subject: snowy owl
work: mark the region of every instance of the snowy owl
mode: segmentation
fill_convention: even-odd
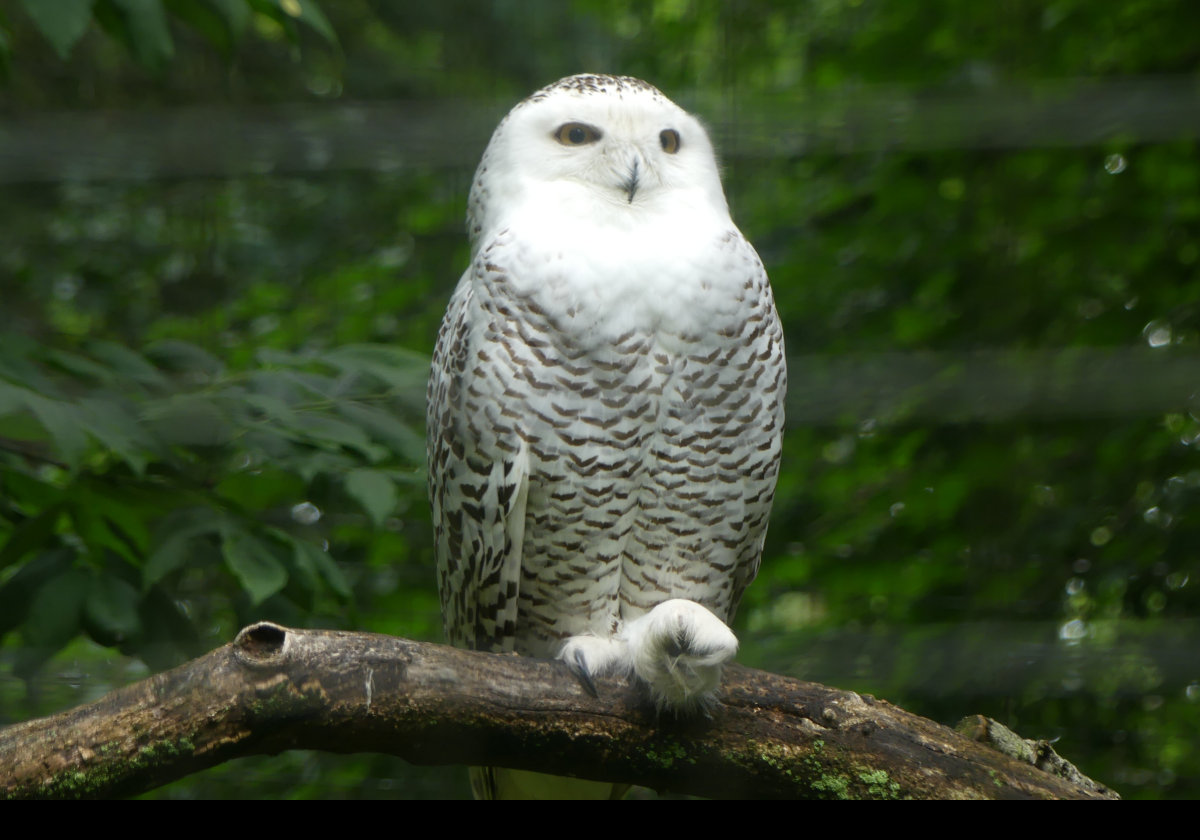
[[[457,646],[564,660],[585,683],[601,673],[630,673],[646,686],[658,708],[682,714],[702,710],[714,701],[723,664],[734,656],[739,643],[727,625],[759,564],[780,460],[786,378],[782,332],[762,262],[730,218],[712,147],[703,126],[648,83],[629,77],[578,74],[558,81],[517,104],[496,129],[477,169],[467,209],[473,259],[455,289],[439,333],[428,391],[428,463],[442,611],[448,639]]]

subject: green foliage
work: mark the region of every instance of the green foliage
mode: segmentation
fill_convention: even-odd
[[[272,37],[277,31],[294,44],[300,43],[298,23],[303,23],[331,45],[337,46],[336,35],[316,0],[50,0],[22,0],[23,7],[34,25],[63,60],[69,58],[74,48],[94,22],[146,69],[157,72],[164,70],[176,53],[170,25],[171,16],[190,26],[226,57],[231,56],[247,30],[254,16],[258,15]]]
[[[1057,751],[1128,797],[1199,796],[1198,717],[1200,419],[1193,374],[1200,342],[1200,161],[1194,136],[1197,5],[1184,2],[927,3],[575,2],[393,4],[267,0],[27,2],[0,17],[0,62],[9,67],[5,106],[19,115],[73,109],[141,111],[184,103],[262,118],[257,104],[402,99],[401,114],[472,97],[462,110],[498,115],[535,87],[581,69],[641,75],[708,120],[721,150],[733,216],[766,262],[787,333],[791,397],[784,466],[762,569],[737,616],[744,663],[876,694],[948,724],[971,712],[993,715],[1027,737],[1057,739]],[[361,137],[395,145],[394,159],[365,165],[313,143],[313,168],[275,173],[250,143],[229,153],[238,176],[141,178],[133,152],[127,176],[84,182],[65,168],[50,181],[7,184],[0,220],[0,658],[22,681],[0,680],[0,718],[16,719],[73,704],[145,672],[106,651],[126,651],[156,669],[228,640],[239,625],[258,618],[440,638],[422,471],[421,403],[427,356],[453,282],[468,261],[461,221],[473,164],[487,137],[457,122],[418,137],[420,120],[379,127],[364,120]],[[231,768],[163,794],[387,795],[386,784],[358,787],[362,775],[396,780],[409,795],[450,791],[382,759],[353,764],[300,754],[255,769]],[[470,148],[457,167],[430,166],[419,154],[428,144]]]
[[[353,583],[329,552],[343,553],[386,529],[393,514],[422,497],[420,416],[428,358],[393,346],[347,345],[317,355],[264,351],[253,370],[235,373],[196,345],[176,341],[151,344],[144,355],[103,341],[72,351],[15,341],[0,356],[1,521],[7,537],[0,552],[0,604],[4,604],[4,630],[19,629],[25,646],[15,671],[26,677],[79,633],[162,667],[199,652],[197,640],[211,641],[214,624],[225,633],[256,617],[306,623],[334,623],[353,595]]]
[[[36,0],[22,0],[22,5],[38,29],[52,45],[60,58],[67,58],[75,44],[88,28],[92,19],[92,6],[96,0],[65,0],[61,2],[47,3]]]

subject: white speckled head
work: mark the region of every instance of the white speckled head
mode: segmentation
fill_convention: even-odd
[[[712,145],[702,124],[648,83],[631,77],[584,74],[567,77],[538,91],[514,107],[496,129],[477,169],[468,207],[468,231],[474,245],[513,218],[530,212],[565,223],[624,226],[634,224],[643,213],[702,212],[729,218]]]

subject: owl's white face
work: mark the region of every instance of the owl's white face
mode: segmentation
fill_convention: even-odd
[[[469,224],[473,238],[523,212],[534,212],[567,223],[574,220],[597,226],[634,224],[651,214],[703,212],[729,218],[711,142],[701,124],[650,85],[632,78],[584,75],[568,77],[540,91],[516,106],[498,127],[482,159],[471,196]]]

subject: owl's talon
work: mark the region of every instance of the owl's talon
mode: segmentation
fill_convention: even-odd
[[[566,663],[569,669],[574,674],[588,694],[594,698],[598,698],[599,694],[591,677],[587,670],[586,658],[581,650],[576,650],[573,657],[573,661]]]
[[[563,661],[581,683],[588,694],[594,697],[599,697],[593,678],[608,674],[625,673],[629,671],[628,648],[624,641],[620,639],[582,635],[569,638],[563,643],[557,658]]]

